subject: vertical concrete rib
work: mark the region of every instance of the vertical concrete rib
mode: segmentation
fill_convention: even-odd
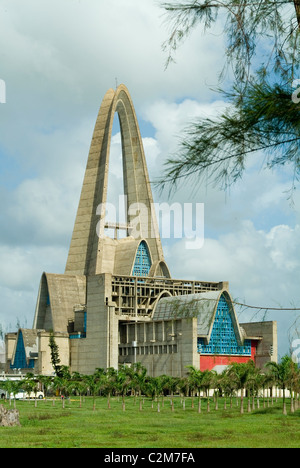
[[[122,144],[124,180],[124,192],[127,197],[127,206],[142,204],[147,210],[147,216],[143,216],[142,211],[136,213],[128,217],[127,221],[129,224],[132,218],[138,219],[140,228],[138,238],[147,239],[151,252],[152,257],[154,261],[164,261],[163,254],[153,202],[152,194],[142,140],[133,104],[127,88],[121,84],[116,91],[109,89],[104,98],[97,119],[91,145],[81,195],[70,247],[65,273],[80,275],[91,275],[105,273],[105,268],[102,264],[103,249],[105,249],[105,241],[104,232],[100,232],[100,237],[96,231],[100,218],[96,208],[101,204],[105,205],[107,198],[107,190],[110,148],[114,115],[118,113],[120,123]]]

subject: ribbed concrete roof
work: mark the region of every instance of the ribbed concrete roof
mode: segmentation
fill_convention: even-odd
[[[212,329],[218,304],[223,293],[226,300],[230,305],[230,309],[238,341],[243,342],[245,337],[242,334],[239,326],[230,295],[227,290],[219,291],[209,291],[201,293],[184,295],[180,296],[166,297],[162,298],[158,303],[153,314],[153,321],[163,321],[167,320],[197,317],[197,332],[198,336],[206,337],[209,340]]]
[[[55,331],[67,332],[68,320],[74,319],[74,306],[80,304],[86,304],[86,277],[82,276],[60,275],[45,273],[42,276],[34,323],[34,328],[41,329],[48,331],[51,329]],[[52,317],[47,317],[47,303],[48,299],[51,306],[48,310]]]

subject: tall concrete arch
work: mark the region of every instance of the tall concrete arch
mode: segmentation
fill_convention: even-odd
[[[128,89],[124,85],[120,85],[117,90],[109,89],[104,98],[99,111],[90,148],[88,160],[79,204],[70,247],[65,273],[72,275],[93,275],[102,273],[119,272],[112,266],[113,258],[116,254],[116,243],[106,237],[104,231],[105,224],[104,217],[108,183],[109,159],[113,123],[115,112],[119,116],[122,146],[124,183],[124,193],[127,198],[127,237],[118,243],[139,242],[140,239],[146,239],[150,249],[153,262],[159,262],[164,261],[163,252],[155,212],[153,206],[153,200],[142,140],[135,111]],[[135,226],[134,235],[130,230],[133,220]],[[132,270],[132,265],[127,267],[128,273]],[[98,211],[101,205],[102,210]]]

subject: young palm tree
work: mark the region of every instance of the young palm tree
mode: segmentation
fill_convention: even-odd
[[[180,379],[176,377],[168,376],[165,380],[164,388],[170,392],[170,396],[171,410],[173,413],[174,409],[174,394],[178,389]]]
[[[215,377],[215,373],[214,371],[204,370],[202,373],[202,381],[201,386],[203,390],[204,390],[207,397],[207,412],[210,412],[210,398],[209,394],[211,387],[212,389],[214,379]]]
[[[219,410],[218,409],[219,396],[222,396],[223,392],[223,383],[224,377],[223,373],[219,374],[215,374],[213,377],[213,386],[215,389],[214,395],[215,399],[215,410]]]
[[[79,395],[79,408],[82,408],[82,396],[86,393],[88,388],[86,382],[85,382],[82,377],[81,379],[75,380],[72,379],[69,383],[69,385],[68,389],[71,393],[74,392],[75,392],[75,394]]]
[[[33,390],[35,384],[34,381],[34,376],[32,373],[28,373],[24,379],[23,379],[21,387],[24,389],[26,393],[30,395],[30,394]]]
[[[153,410],[156,394],[156,385],[155,378],[153,377],[147,377],[144,388],[146,395],[150,397],[151,399],[151,407]]]
[[[118,373],[117,369],[112,368],[108,368],[106,374],[106,382],[104,386],[105,389],[107,393],[107,405],[108,409],[111,409],[111,395],[117,392],[117,385],[116,380]]]
[[[260,375],[260,370],[254,366],[253,367],[249,373],[246,385],[246,387],[249,393],[248,402],[248,412],[251,412],[251,401],[250,399],[252,394],[252,410],[255,410],[255,396],[257,393],[257,388],[261,381],[259,377]]]
[[[236,383],[237,387],[241,391],[240,411],[242,415],[244,412],[244,408],[243,404],[244,400],[244,394],[247,384],[248,380],[250,380],[250,376],[253,375],[255,368],[255,363],[251,360],[246,363],[231,363],[228,369],[228,375],[232,377]]]
[[[141,412],[142,408],[142,402],[141,395],[144,388],[145,382],[145,380],[147,376],[147,369],[140,364],[142,363],[136,363],[134,366],[133,370],[132,381],[132,385],[135,391],[135,395],[137,395],[138,393],[139,399],[139,409]]]
[[[145,381],[145,385],[144,389],[147,396],[151,397],[151,406],[153,410],[155,399],[157,402],[157,412],[160,412],[160,403],[159,398],[163,393],[165,381],[166,376],[162,375],[163,376],[153,377],[148,376]]]
[[[189,378],[184,377],[180,379],[179,380],[178,385],[178,389],[179,389],[181,394],[182,394],[183,399],[182,400],[182,406],[184,411],[185,409],[185,399],[188,394],[190,390]],[[192,407],[193,409],[193,405],[192,403]]]
[[[222,375],[222,387],[224,394],[224,410],[228,409],[227,408],[226,403],[226,397],[230,397],[230,408],[232,408],[232,400],[234,392],[236,389],[236,385],[234,381],[228,374],[227,369],[225,369],[221,375]]]
[[[37,377],[39,382],[43,385],[42,386],[44,393],[45,397],[45,401],[47,401],[47,399],[48,389],[51,387],[53,379],[51,376],[47,376],[41,375]]]
[[[39,390],[39,382],[37,378],[33,378],[32,383],[33,381],[33,390],[32,388],[35,398],[35,407],[37,407],[37,393]]]
[[[16,408],[16,399],[15,397],[18,392],[23,385],[23,381],[19,381],[7,380],[1,384],[9,395],[9,404],[11,407],[11,402],[12,396],[13,394],[14,400],[14,408]]]
[[[27,388],[26,392],[30,395],[31,392],[33,392],[35,396],[35,407],[37,407],[37,394],[40,388],[40,384],[41,382],[42,376],[38,376],[32,373],[27,373],[24,380],[23,381],[23,387]]]
[[[274,376],[275,380],[283,391],[283,414],[285,415],[287,414],[286,401],[286,396],[285,392],[288,387],[289,389],[294,374],[297,368],[296,364],[295,364],[290,356],[287,355],[282,358],[280,363],[270,362],[267,363],[266,366]]]
[[[200,398],[200,384],[199,384],[201,380],[201,371],[197,369],[193,366],[189,365],[190,366],[186,366],[188,370],[188,382],[189,388],[192,394],[192,408],[194,408],[194,394],[197,390],[198,394],[198,402]],[[200,407],[200,411],[198,412],[201,412],[201,404]],[[199,409],[199,403],[198,405],[198,411]]]
[[[131,382],[130,372],[125,368],[126,369],[123,369],[119,370],[116,376],[115,381],[117,391],[122,397],[122,410],[124,411],[126,410],[125,401],[125,396],[129,388],[130,388]]]
[[[78,372],[73,372],[71,376],[71,378],[68,384],[68,392],[72,394],[73,392],[75,395],[79,395],[79,406],[81,409],[82,405],[82,396],[83,394],[86,390],[87,389],[85,384],[83,380],[83,375]]]
[[[98,394],[101,388],[103,388],[105,384],[105,377],[104,370],[96,370],[96,372],[92,375],[88,375],[84,376],[84,380],[86,384],[89,391],[93,398],[93,411],[95,411],[96,407],[96,397]]]
[[[202,370],[197,369],[193,366],[188,366],[186,367],[190,370],[188,372],[188,376],[190,384],[191,387],[196,389],[198,394],[198,413],[201,413],[201,393],[204,388],[203,381],[205,374],[205,372],[200,371]]]
[[[55,391],[57,396],[60,395],[62,400],[62,406],[64,409],[65,405],[65,399],[63,394],[67,384],[67,380],[62,377],[56,376],[53,379],[53,387]],[[53,398],[53,406],[55,401]]]

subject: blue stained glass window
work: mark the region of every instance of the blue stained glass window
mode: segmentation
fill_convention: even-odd
[[[224,296],[221,296],[217,309],[209,344],[206,344],[203,338],[198,338],[198,353],[203,354],[209,354],[234,355],[251,356],[251,340],[245,340],[243,346],[239,345],[236,337],[232,319],[227,301],[226,301]]]
[[[86,334],[85,332],[81,333],[83,332],[75,332],[77,333],[73,333],[69,335],[69,338],[72,339],[82,339],[86,338]]]
[[[27,362],[25,351],[23,336],[22,331],[20,331],[18,337],[17,345],[16,350],[15,356],[14,363],[10,365],[11,370],[12,369],[26,369],[24,368],[33,369],[34,367],[34,360],[30,359],[28,363]]]
[[[135,276],[141,277],[148,276],[151,266],[151,261],[149,251],[146,242],[142,241],[139,246],[138,249],[136,256],[135,262],[132,275]]]

